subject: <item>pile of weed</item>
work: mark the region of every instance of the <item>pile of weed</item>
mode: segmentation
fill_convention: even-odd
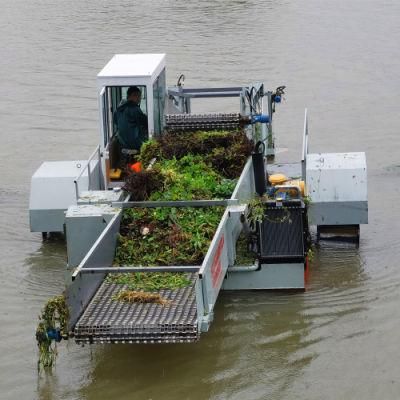
[[[124,190],[128,191],[131,195],[132,200],[140,201],[144,200],[161,201],[190,200],[194,200],[224,198],[229,198],[233,191],[237,181],[233,179],[224,178],[205,162],[201,156],[189,154],[179,159],[174,158],[170,160],[164,159],[160,161],[150,170],[130,174],[126,180]]]
[[[180,159],[189,154],[200,155],[204,161],[226,178],[235,178],[239,177],[242,169],[253,148],[253,142],[247,138],[246,134],[242,131],[212,131],[210,132],[198,131],[196,132],[167,133],[155,140],[150,140],[142,146],[139,158],[143,165],[147,165],[152,159],[163,160]]]
[[[246,161],[252,150],[253,145],[243,131],[224,131],[204,132],[200,131],[187,133],[168,133],[155,140],[151,140],[143,144],[139,158],[145,167],[156,157],[157,162],[152,169],[153,173],[147,173],[134,177],[129,177],[125,189],[132,193],[132,200],[166,201],[211,199],[230,197]],[[210,208],[159,208],[127,209],[123,212],[119,239],[114,261],[118,265],[139,265],[146,266],[169,265],[201,265],[224,211],[222,207]]]
[[[152,169],[150,170],[144,170],[140,172],[136,173],[132,173],[127,176],[123,189],[131,194],[131,199],[137,201],[141,201],[148,200],[151,194],[152,193],[159,190],[163,188],[164,181],[164,177],[158,169]]]
[[[252,142],[248,140],[245,135],[236,135],[232,137],[230,145],[226,147],[215,147],[208,153],[206,155],[204,159],[215,170],[219,171],[221,175],[230,179],[239,177],[249,156],[252,152],[253,146]]]
[[[119,292],[119,293],[112,297],[112,299],[122,302],[129,303],[146,303],[159,304],[165,306],[171,304],[171,300],[166,299],[162,297],[159,293],[150,293],[141,291],[123,290]]]
[[[125,273],[109,274],[106,279],[106,282],[116,284],[125,285],[125,289],[131,291],[154,292],[163,289],[168,289],[170,290],[182,288],[190,285],[190,281],[184,273],[177,273],[165,272],[161,273],[153,272],[137,272],[135,273]]]
[[[201,156],[188,154],[180,159],[162,160],[157,166],[164,178],[164,184],[162,190],[155,191],[150,197],[151,200],[194,200],[230,197],[236,184],[236,180],[225,179],[204,162]]]
[[[139,265],[146,266],[169,265],[201,265],[224,211],[224,207],[186,208],[166,208],[127,209],[123,211],[120,233],[114,261],[118,265]]]

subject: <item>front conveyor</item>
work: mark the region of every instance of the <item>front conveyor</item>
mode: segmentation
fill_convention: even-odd
[[[188,276],[192,285],[183,288],[172,290],[160,290],[159,292],[162,297],[171,302],[167,305],[163,305],[151,303],[125,303],[112,298],[122,290],[128,289],[125,285],[103,282],[74,327],[74,336],[77,343],[173,343],[194,342],[199,339],[198,320],[196,301],[195,286],[198,275],[191,272]]]

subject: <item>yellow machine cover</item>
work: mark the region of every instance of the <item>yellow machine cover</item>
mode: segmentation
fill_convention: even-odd
[[[272,185],[276,185],[281,184],[287,181],[288,179],[288,177],[283,174],[277,173],[279,174],[274,174],[269,176],[269,181]]]

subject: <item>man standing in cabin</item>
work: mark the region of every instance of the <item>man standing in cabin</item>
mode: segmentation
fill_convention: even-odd
[[[142,143],[148,139],[148,122],[147,117],[140,108],[141,96],[141,90],[136,86],[128,87],[127,95],[127,99],[121,102],[114,114],[114,121],[117,126],[117,137],[120,145],[123,158],[130,158],[125,156],[138,154]]]

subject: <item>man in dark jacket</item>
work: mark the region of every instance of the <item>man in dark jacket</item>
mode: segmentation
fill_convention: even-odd
[[[118,127],[117,138],[124,154],[124,150],[134,150],[139,151],[142,143],[148,139],[148,124],[147,117],[140,108],[141,92],[137,86],[131,86],[127,92],[127,99],[118,106],[114,116],[114,121]]]

